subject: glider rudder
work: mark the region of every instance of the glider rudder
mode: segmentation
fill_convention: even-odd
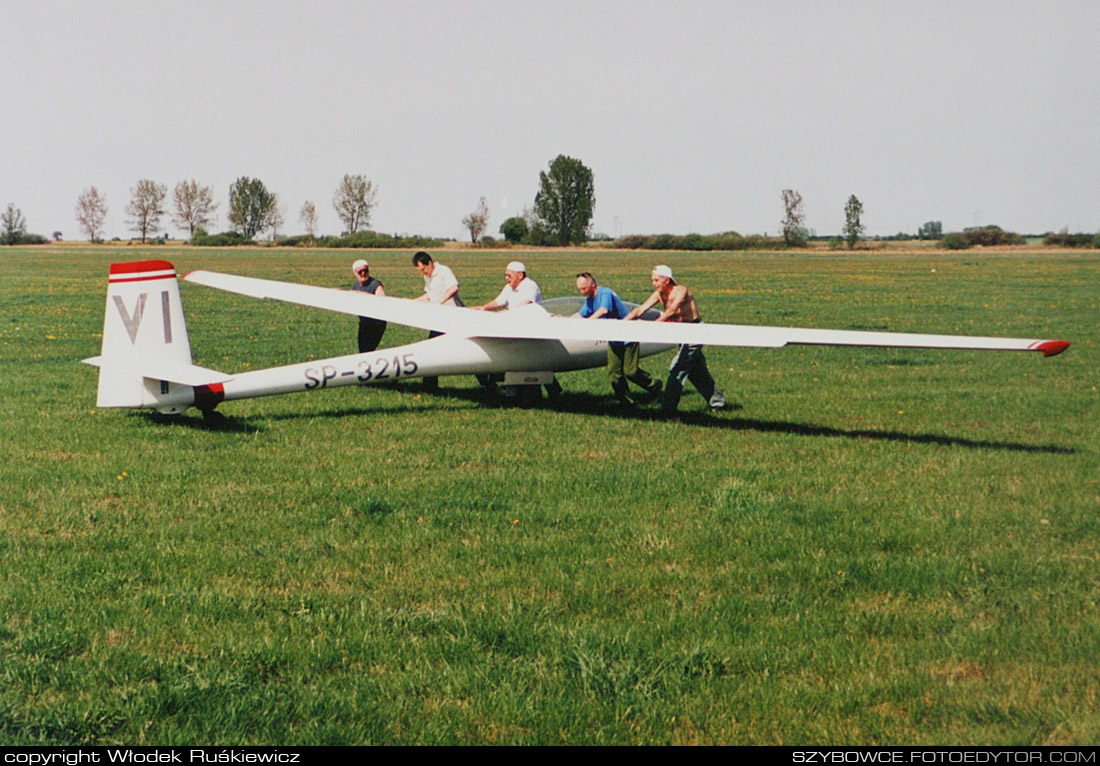
[[[99,407],[153,408],[163,413],[180,413],[194,402],[194,386],[222,382],[229,377],[193,365],[175,268],[170,262],[161,259],[111,264],[110,268],[100,357],[84,360],[100,368],[97,401]]]

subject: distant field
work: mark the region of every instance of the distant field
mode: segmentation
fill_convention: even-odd
[[[200,268],[328,285],[350,284],[349,261],[363,254],[391,294],[415,296],[422,288],[405,252],[54,247],[0,250],[0,744],[809,744],[1086,744],[1100,742],[1100,447],[1098,375],[1100,255],[1065,253],[683,254],[610,251],[435,253],[460,276],[468,303],[495,297],[507,259],[521,258],[549,297],[573,294],[573,274],[588,269],[631,301],[647,296],[650,266],[669,262],[710,321],[1067,339],[1074,344],[1064,355],[872,349],[707,350],[712,372],[739,410],[711,416],[696,393],[684,397],[681,422],[619,412],[601,369],[564,376],[565,397],[553,406],[518,410],[484,402],[473,378],[444,379],[441,395],[420,394],[414,387],[351,389],[225,403],[223,424],[207,424],[193,412],[173,421],[94,408],[96,371],[78,361],[98,353],[108,265],[117,260],[166,257],[182,272]],[[196,364],[232,372],[352,352],[355,319],[181,285]],[[424,332],[390,326],[385,346],[419,340]],[[651,373],[664,372],[668,355],[644,360]]]

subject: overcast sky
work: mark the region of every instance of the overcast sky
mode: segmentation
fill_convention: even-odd
[[[331,197],[343,173],[364,174],[380,189],[371,227],[384,232],[464,237],[461,220],[485,195],[492,213],[489,232],[533,202],[539,174],[558,153],[578,158],[595,173],[595,233],[778,232],[785,187],[803,194],[807,226],[823,235],[840,232],[849,194],[862,200],[868,234],[912,233],[927,220],[942,220],[945,230],[990,223],[1023,233],[1100,230],[1100,2],[1071,0],[907,2],[880,0],[580,2],[234,1],[0,0],[0,69],[4,84],[0,116],[0,207],[15,202],[33,233],[83,239],[73,216],[77,196],[93,184],[109,198],[106,237],[130,237],[123,209],[137,180],[148,177],[170,187],[190,177],[213,188],[224,230],[229,185],[240,176],[259,177],[286,205],[287,233],[301,232],[298,213],[306,199],[315,202],[323,232],[340,232]]]

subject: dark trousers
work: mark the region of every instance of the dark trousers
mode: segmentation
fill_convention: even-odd
[[[360,317],[358,337],[358,343],[359,353],[366,353],[373,351],[377,348],[386,329],[387,325],[385,321],[364,317]]]
[[[427,391],[434,391],[438,390],[439,384],[439,376],[425,376],[422,380],[422,388]],[[442,332],[433,330],[429,331],[428,340],[446,334]]]
[[[672,411],[677,409],[685,381],[689,380],[704,398],[708,399],[708,405],[713,409],[721,409],[727,406],[723,393],[718,389],[714,380],[709,371],[703,352],[703,345],[680,345],[676,355],[671,362],[669,373],[661,405],[663,410]]]

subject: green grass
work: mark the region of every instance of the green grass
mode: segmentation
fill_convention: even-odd
[[[1100,258],[1095,253],[775,255],[570,252],[438,253],[459,274],[468,303],[496,296],[506,260],[521,257],[548,297],[572,294],[573,273],[587,269],[632,301],[647,296],[649,267],[668,262],[711,321],[1068,339],[1074,345],[1063,355],[872,349],[707,350],[711,371],[739,410],[711,416],[694,392],[684,398],[680,422],[618,412],[602,370],[569,374],[562,404],[518,410],[484,403],[472,378],[445,378],[441,396],[395,389],[348,389],[225,403],[225,422],[208,424],[192,412],[172,421],[94,407],[96,371],[78,360],[97,354],[109,262],[166,257],[182,271],[201,268],[322,284],[349,284],[351,253],[313,251],[55,247],[0,251],[0,744],[226,744],[671,743],[1086,744],[1100,740],[1099,475],[1097,364]],[[354,346],[355,318],[242,298],[186,284],[181,286],[196,364],[231,372],[348,353]],[[367,255],[390,294],[414,296],[422,287],[406,252]],[[391,326],[384,345],[418,341],[424,332]],[[664,372],[664,356],[642,361],[647,370]]]

